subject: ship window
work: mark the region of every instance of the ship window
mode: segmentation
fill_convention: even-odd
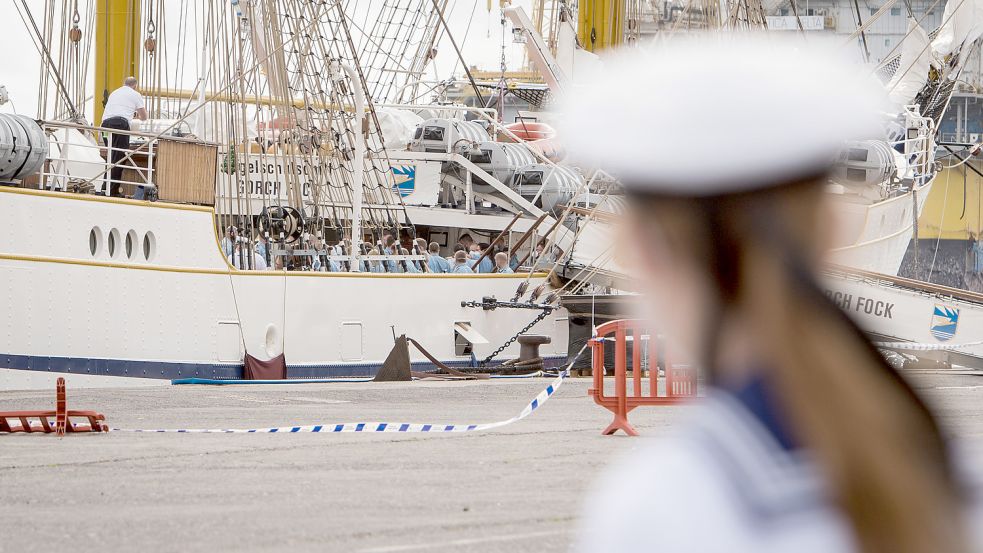
[[[132,260],[135,254],[135,249],[138,239],[136,232],[134,230],[130,230],[127,234],[125,240],[125,245],[126,257]]]
[[[423,132],[423,128],[421,127],[417,127],[414,134],[414,139],[418,139],[417,140],[421,138]]]
[[[96,256],[100,253],[102,245],[102,241],[103,237],[102,232],[98,227],[94,227],[90,230],[89,241],[89,246],[90,252],[92,256]]]
[[[440,127],[430,126],[425,127],[423,135],[424,140],[443,141],[444,139],[444,129]]]
[[[150,261],[154,257],[156,248],[156,241],[154,236],[152,232],[148,232],[144,235],[143,242],[143,254],[146,260]]]
[[[492,152],[491,150],[481,149],[479,153],[475,153],[469,154],[469,159],[474,163],[479,164],[487,164],[491,163]]]
[[[860,148],[850,148],[848,157],[849,161],[859,161],[864,162],[868,160],[868,150]]]
[[[890,12],[892,16],[900,16],[901,14],[901,9],[898,7],[893,7]]]
[[[520,185],[541,185],[543,181],[543,172],[527,172],[520,175]]]
[[[862,169],[847,168],[846,172],[846,176],[848,181],[861,182],[866,182],[866,170]]]
[[[118,247],[120,239],[119,231],[115,228],[110,231],[107,242],[109,257],[115,258],[118,251]]]

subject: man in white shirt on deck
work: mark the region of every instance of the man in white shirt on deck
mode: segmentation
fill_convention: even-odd
[[[143,97],[137,90],[137,79],[133,76],[125,78],[123,86],[113,91],[109,96],[105,104],[101,126],[105,128],[129,131],[131,119],[146,120],[147,114]],[[111,147],[110,161],[114,164],[110,173],[110,179],[109,196],[122,197],[120,181],[122,177],[123,167],[116,165],[126,156],[126,152],[129,148],[129,135],[121,133],[110,133],[109,143]],[[137,194],[142,198],[142,187]]]

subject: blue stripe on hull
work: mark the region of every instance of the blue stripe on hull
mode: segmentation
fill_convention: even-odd
[[[223,363],[187,363],[167,361],[147,361],[36,356],[0,354],[0,368],[79,374],[165,379],[170,380],[186,378],[239,379],[243,378],[243,365]],[[350,363],[348,364],[288,365],[288,378],[324,378],[374,376],[382,363]],[[543,356],[548,368],[561,365],[566,356]],[[422,371],[432,370],[437,367],[429,362],[412,362],[412,369]],[[452,367],[470,367],[470,360],[452,360],[443,362]]]

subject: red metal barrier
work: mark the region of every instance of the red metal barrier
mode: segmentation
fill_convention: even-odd
[[[66,387],[64,378],[58,377],[56,385],[56,409],[52,411],[0,411],[0,433],[33,432],[54,433],[61,436],[68,432],[109,432],[109,427],[105,423],[105,416],[94,411],[72,410],[67,410],[67,400]],[[88,423],[78,422],[71,422],[73,417],[86,419]],[[50,420],[53,416],[55,425],[53,427]],[[38,419],[37,423],[30,419]]]
[[[596,403],[614,412],[614,421],[601,433],[605,435],[614,434],[619,428],[632,437],[639,434],[629,422],[627,416],[630,411],[639,406],[676,404],[697,395],[697,372],[693,366],[673,363],[669,357],[664,355],[665,379],[663,389],[665,394],[660,394],[657,348],[658,340],[655,332],[643,321],[626,319],[607,322],[597,327],[595,337],[589,341],[592,352],[593,387],[587,390]],[[604,363],[605,344],[612,344],[615,349],[614,384],[614,396],[605,394],[604,379],[606,371]],[[629,391],[628,379],[629,361],[628,349],[629,335],[633,344],[630,364],[632,384]],[[648,362],[647,379],[642,353],[647,340]],[[645,379],[648,385],[645,391]]]

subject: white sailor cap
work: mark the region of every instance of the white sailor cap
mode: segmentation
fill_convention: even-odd
[[[845,49],[814,37],[782,37],[771,34],[695,35],[611,55],[591,85],[573,89],[561,102],[560,134],[573,162],[600,168],[620,179],[629,191],[688,196],[707,196],[750,191],[819,175],[828,169],[846,139],[883,138],[887,103],[885,90],[869,68],[846,59]]]

